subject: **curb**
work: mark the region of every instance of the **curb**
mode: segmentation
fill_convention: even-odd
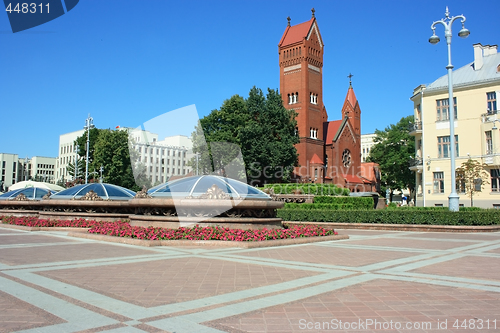
[[[8,224],[4,224],[0,223],[0,227],[8,229],[13,229],[18,230],[29,231],[33,232],[34,231],[64,231],[69,232],[82,233],[86,232],[91,228],[69,227],[33,227],[14,225]]]
[[[101,241],[118,243],[141,246],[147,247],[162,246],[200,246],[223,247],[254,248],[291,245],[336,240],[349,239],[349,236],[345,235],[320,236],[318,237],[303,237],[292,239],[288,239],[270,240],[254,242],[230,241],[202,240],[144,240],[97,234],[92,234],[77,232],[76,233],[70,232],[67,236],[90,239]]]
[[[308,222],[286,221],[285,223],[293,225],[310,224],[318,225],[324,227],[330,227],[336,229],[384,230],[395,231],[411,231],[420,232],[424,231],[429,232],[496,232],[500,231],[500,225],[492,226],[464,226],[432,225],[401,224],[385,224],[363,223],[351,223],[329,222]]]

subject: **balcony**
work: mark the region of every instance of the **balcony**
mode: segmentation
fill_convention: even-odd
[[[410,123],[408,128],[409,132],[409,135],[416,136],[414,135],[421,134],[422,132],[422,123],[421,121],[417,121],[413,123]]]
[[[409,162],[409,169],[412,171],[417,171],[421,172],[423,169],[423,159],[419,157],[412,159]]]

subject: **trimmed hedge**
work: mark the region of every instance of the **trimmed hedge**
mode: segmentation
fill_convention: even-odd
[[[343,197],[337,196],[338,197],[330,196],[314,196],[314,204],[328,204],[343,205],[359,209],[373,209],[374,201],[372,197],[357,197],[341,196]]]
[[[322,195],[334,196],[339,195],[348,196],[350,192],[349,189],[342,188],[337,186],[333,184],[322,184],[308,183],[304,184],[296,183],[278,183],[276,184],[265,184],[263,189],[272,188],[275,194],[292,194],[296,191],[300,191],[302,195],[303,194]]]
[[[363,223],[403,224],[442,225],[466,225],[473,226],[496,225],[500,224],[500,210],[488,209],[477,211],[466,211],[456,212],[432,210],[337,210],[311,209],[309,210],[284,208],[277,211],[277,216],[286,221],[319,222]]]
[[[447,211],[450,209],[447,207],[442,207],[432,206],[428,207],[404,206],[396,207],[398,206],[392,206],[391,205],[387,206],[388,211],[389,210],[403,210],[407,211],[411,210],[416,211]],[[459,207],[459,211],[481,211],[485,210],[485,209],[478,207]]]
[[[373,199],[369,197],[341,197],[316,196],[314,199],[314,203],[286,203],[284,207],[287,209],[292,209],[315,210],[319,209],[326,210],[356,210],[373,209]]]

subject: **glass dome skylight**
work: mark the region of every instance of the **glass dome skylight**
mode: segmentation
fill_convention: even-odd
[[[200,176],[195,176],[178,179],[173,181],[158,185],[148,190],[148,194],[154,197],[161,197],[184,198],[189,197],[196,198],[206,193],[214,185],[232,198],[241,200],[246,199],[272,200],[270,196],[263,192],[243,182],[229,178],[213,175],[202,175]]]
[[[30,188],[23,188],[10,191],[0,195],[0,200],[11,200],[18,196],[19,194],[23,194],[28,198],[26,199],[35,200],[40,200],[50,191],[47,189],[32,187],[28,187]]]
[[[60,199],[64,200],[71,199],[78,199],[86,195],[89,191],[93,191],[100,197],[105,200],[129,200],[136,196],[135,192],[120,186],[104,183],[91,183],[87,184],[77,185],[57,193],[51,196],[50,199],[58,200]]]

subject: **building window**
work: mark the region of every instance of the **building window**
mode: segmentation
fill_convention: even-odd
[[[298,92],[290,94],[288,94],[289,104],[293,104],[298,103]]]
[[[493,114],[496,113],[497,109],[496,92],[488,92],[487,95],[487,110],[489,114]]]
[[[444,173],[442,172],[434,172],[433,175],[433,181],[434,189],[434,193],[444,193]]]
[[[449,99],[443,99],[439,100],[436,100],[437,106],[437,121],[445,121],[450,119],[449,116]],[[454,119],[457,119],[457,106],[456,97],[453,98],[454,102]]]
[[[342,154],[342,160],[343,166],[347,168],[350,167],[351,163],[351,155],[349,150],[347,149],[345,149]]]
[[[310,103],[313,104],[317,104],[318,96],[317,94],[313,94],[311,91],[310,96]]]
[[[459,193],[463,193],[467,192],[464,190],[466,189],[465,184],[465,179],[463,178],[463,174],[456,172],[456,191]]]
[[[450,136],[441,136],[443,137],[438,137],[438,158],[449,158],[451,153],[450,148]],[[456,156],[459,156],[458,141],[458,135],[455,135],[455,143],[456,153],[455,151]]]
[[[318,129],[312,128],[310,128],[310,138],[312,138],[317,139]]]
[[[490,170],[491,182],[491,191],[494,192],[499,192],[500,184],[500,169],[492,169]]]
[[[492,131],[487,131],[485,132],[486,140],[486,154],[488,154],[488,155],[493,153],[493,146],[492,135]]]

